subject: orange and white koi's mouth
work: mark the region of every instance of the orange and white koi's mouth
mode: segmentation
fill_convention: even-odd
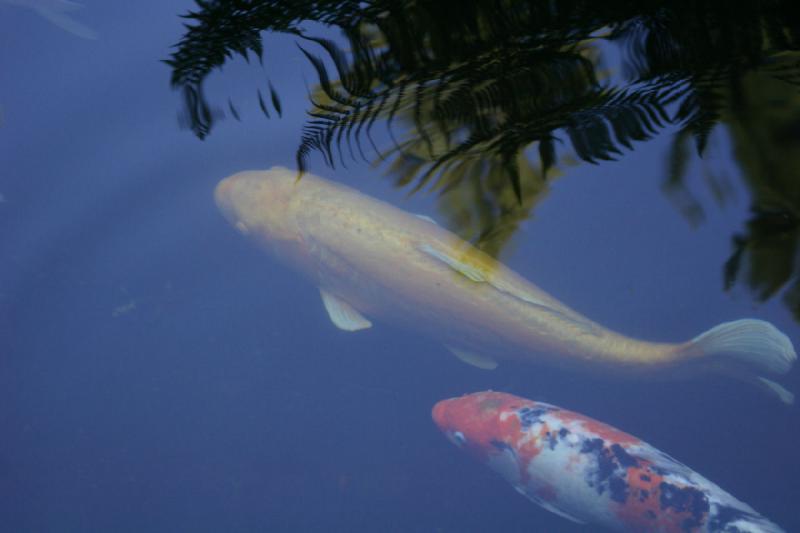
[[[449,429],[447,422],[447,404],[449,400],[444,400],[436,403],[432,410],[432,417],[435,423],[443,432],[447,432]]]

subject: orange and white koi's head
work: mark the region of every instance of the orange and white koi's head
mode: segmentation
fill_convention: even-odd
[[[299,186],[298,173],[282,167],[274,167],[265,171],[244,171],[230,176],[220,181],[215,190],[215,202],[228,221],[242,233],[259,239],[273,241],[297,239],[296,225],[291,216],[292,200]]]
[[[441,401],[433,407],[432,416],[435,423],[452,443],[483,460],[489,459],[516,441],[520,433],[520,423],[515,411],[532,402],[506,393],[487,391]]]

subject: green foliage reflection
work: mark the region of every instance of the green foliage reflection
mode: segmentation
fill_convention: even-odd
[[[235,55],[269,61],[261,40],[261,31],[293,33],[320,80],[296,155],[301,170],[312,150],[321,153],[329,165],[344,163],[348,157],[388,159],[389,172],[400,186],[439,190],[442,213],[467,237],[495,255],[546,190],[546,177],[555,175],[569,153],[588,163],[614,159],[668,127],[678,127],[665,187],[682,198],[687,215],[699,220],[702,208],[685,192],[684,178],[690,153],[703,153],[712,129],[722,124],[732,132],[743,174],[754,199],[754,217],[744,233],[735,238],[734,252],[725,270],[728,286],[743,275],[742,265],[749,265],[747,283],[764,299],[788,284],[793,284],[786,300],[800,316],[800,285],[796,281],[796,223],[800,200],[792,170],[797,166],[796,99],[800,78],[800,16],[789,1],[763,1],[736,5],[715,1],[591,2],[587,0],[535,1],[489,0],[385,0],[357,1],[197,0],[198,8],[187,16],[186,32],[168,62],[172,69],[172,85],[182,90],[192,130],[201,138],[209,134],[216,120],[202,91],[205,78]],[[347,53],[331,41],[311,36],[303,29],[306,22],[317,22],[340,29],[347,43]],[[371,133],[377,124],[403,125],[403,138],[388,149],[375,146]],[[622,54],[621,72],[610,71],[603,57]],[[784,111],[766,115],[758,110],[779,98]],[[280,114],[280,99],[270,86],[271,107]],[[269,116],[268,101],[259,93],[261,110]]]

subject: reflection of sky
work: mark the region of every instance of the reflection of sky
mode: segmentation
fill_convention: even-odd
[[[291,38],[269,37],[266,71],[238,60],[210,79],[209,101],[225,109],[230,96],[244,119],[222,121],[204,143],[177,127],[178,95],[169,89],[169,68],[161,62],[182,33],[178,14],[192,7],[190,2],[155,3],[138,11],[133,4],[94,2],[73,15],[99,34],[97,41],[78,39],[27,10],[0,4],[0,47],[2,54],[0,152],[0,336],[0,493],[0,512],[23,530],[205,530],[271,528],[276,530],[355,529],[481,531],[487,523],[504,530],[582,530],[532,508],[494,478],[455,453],[429,422],[429,408],[442,397],[491,387],[564,405],[620,426],[678,457],[791,530],[800,527],[792,506],[800,485],[780,472],[798,468],[793,438],[774,438],[776,432],[798,431],[798,410],[782,409],[750,388],[722,379],[640,385],[508,364],[492,373],[479,372],[449,359],[441,348],[383,326],[352,336],[335,331],[327,322],[314,289],[262,256],[227,227],[210,200],[217,179],[244,168],[292,165],[307,101],[303,80],[315,77]],[[745,290],[722,293],[721,267],[730,252],[730,236],[742,226],[748,206],[743,190],[726,209],[716,209],[702,182],[703,164],[691,169],[696,191],[709,209],[707,222],[693,231],[659,190],[668,137],[662,137],[610,164],[578,166],[559,179],[504,259],[518,271],[587,316],[629,334],[662,340],[686,339],[719,322],[745,316],[769,319],[798,342],[797,327],[777,301],[755,307]],[[433,197],[404,198],[364,163],[329,171],[314,155],[310,168],[415,211],[430,212]],[[281,95],[284,117],[266,121],[257,107],[256,87],[265,87],[267,74]],[[730,167],[724,135],[718,134],[709,168]],[[798,392],[797,372],[783,382]]]

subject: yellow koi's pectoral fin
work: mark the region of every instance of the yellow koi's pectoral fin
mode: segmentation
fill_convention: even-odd
[[[795,399],[795,395],[778,383],[770,379],[758,375],[755,379],[757,384],[762,386],[767,393],[774,395],[785,404],[790,405],[794,404]]]
[[[489,357],[466,350],[447,345],[446,348],[459,359],[464,362],[475,367],[487,370],[492,370],[498,367],[498,362]]]
[[[487,279],[483,272],[478,268],[435,248],[429,244],[423,243],[417,248],[427,255],[436,259],[444,263],[457,272],[463,275],[474,282],[486,282]]]
[[[350,305],[334,295],[320,288],[320,294],[322,298],[324,306],[331,320],[336,327],[345,331],[355,331],[370,328],[373,324]]]

